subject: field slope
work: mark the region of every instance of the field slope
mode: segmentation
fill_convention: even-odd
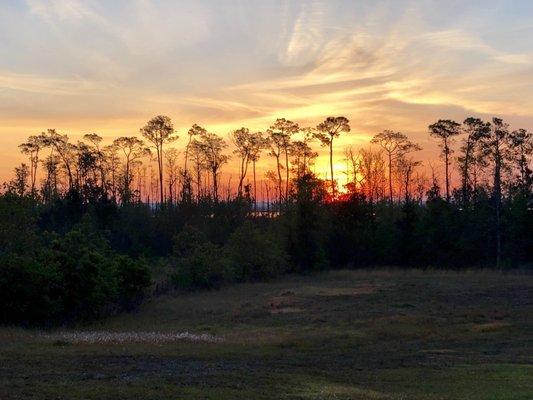
[[[404,399],[533,399],[533,296],[533,276],[482,271],[461,273],[406,270],[377,270],[373,271],[337,271],[308,276],[291,276],[272,283],[236,285],[219,291],[164,296],[153,300],[137,312],[70,329],[44,332],[17,328],[0,328],[0,399]]]

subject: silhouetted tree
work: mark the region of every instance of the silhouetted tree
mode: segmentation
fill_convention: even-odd
[[[472,191],[471,178],[471,170],[474,168],[477,161],[478,154],[477,153],[480,139],[485,136],[490,128],[490,124],[483,122],[481,119],[470,117],[463,122],[462,132],[467,135],[466,136],[463,141],[461,148],[461,155],[457,158],[460,165],[462,188],[461,186],[463,204],[467,204]]]
[[[256,165],[259,160],[261,156],[262,151],[269,146],[269,138],[264,136],[263,132],[255,132],[251,134],[251,149],[249,157],[252,163],[253,174],[254,208],[256,211],[257,207],[257,192],[256,169]]]
[[[180,152],[175,148],[170,148],[165,152],[165,156],[167,173],[168,188],[169,192],[169,198],[168,200],[171,205],[177,199],[176,189],[176,185],[178,181],[179,175],[178,158]],[[181,175],[185,178],[188,176],[185,173]]]
[[[414,160],[412,157],[408,157],[404,154],[397,159],[396,168],[398,174],[399,182],[402,184],[404,193],[404,199],[407,204],[411,199],[411,187],[415,168],[421,165],[421,161]]]
[[[391,206],[393,202],[393,194],[392,175],[395,164],[399,159],[404,159],[405,155],[411,152],[421,150],[420,146],[408,140],[407,136],[400,132],[396,132],[389,130],[385,130],[371,138],[371,143],[377,144],[382,148],[383,148],[387,155],[388,165],[389,198]]]
[[[385,177],[385,163],[381,151],[374,151],[371,149],[361,149],[359,153],[360,154],[359,171],[361,175],[361,184],[362,192],[370,202],[383,198],[385,190],[384,191]]]
[[[336,197],[336,190],[334,177],[333,160],[333,139],[339,137],[342,132],[350,132],[349,120],[346,117],[341,116],[337,117],[329,117],[317,126],[316,136],[324,146],[329,146],[329,156],[331,179],[331,188],[333,197]]]
[[[69,142],[68,136],[60,134],[54,129],[48,129],[42,140],[45,146],[51,148],[59,157],[67,174],[68,182],[68,190],[72,189],[74,184],[73,167],[75,152],[75,146]]]
[[[37,173],[40,159],[39,158],[40,153],[41,149],[45,146],[44,139],[44,134],[42,133],[39,135],[33,135],[29,137],[25,143],[19,145],[21,152],[29,157],[30,165],[30,171],[31,193],[35,194],[36,189],[37,177]]]
[[[533,134],[524,129],[518,129],[510,133],[510,144],[511,156],[519,171],[519,187],[526,193],[530,191],[533,178],[530,166],[533,153]]]
[[[220,168],[229,160],[229,156],[223,154],[223,151],[227,146],[224,140],[215,134],[207,132],[200,135],[199,145],[203,155],[206,164],[206,168],[211,172],[212,180],[213,178],[212,185],[213,201],[218,203],[218,177],[220,172]]]
[[[278,118],[275,122],[267,131],[270,139],[271,150],[270,154],[276,158],[278,178],[279,201],[281,205],[283,199],[288,199],[289,187],[289,179],[290,175],[289,166],[289,151],[291,144],[291,137],[299,131],[299,127],[298,124],[284,118]],[[285,192],[282,191],[282,185],[281,168],[285,168]],[[280,161],[280,157],[283,152],[285,159],[285,163],[283,167]]]
[[[22,163],[13,170],[15,175],[13,179],[5,184],[4,183],[4,187],[7,192],[10,192],[22,197],[27,193],[28,183],[28,178],[30,174],[30,169],[26,164]]]
[[[185,150],[184,161],[183,178],[182,199],[185,201],[191,200],[192,196],[191,178],[188,169],[188,161],[190,157],[190,153],[189,152],[193,143],[193,139],[198,136],[206,133],[206,130],[202,127],[196,124],[194,124],[188,131],[188,141]],[[198,197],[200,190],[200,176],[199,169],[197,169],[198,189]],[[195,163],[197,168],[200,164]]]
[[[122,153],[124,159],[123,176],[123,183],[121,189],[121,195],[122,201],[126,203],[130,202],[132,193],[131,188],[131,184],[133,179],[132,168],[136,163],[139,163],[142,158],[150,155],[150,150],[145,146],[143,141],[135,137],[119,137],[113,141],[113,145]]]
[[[318,157],[318,153],[312,150],[307,141],[303,140],[297,140],[292,143],[289,154],[292,158],[292,162],[296,177],[294,179],[298,179],[305,174],[309,172],[309,166],[313,164],[314,160]]]
[[[106,154],[104,150],[101,146],[103,139],[101,136],[95,133],[84,134],[84,139],[89,143],[90,149],[95,158],[95,165],[99,172],[100,177],[100,181],[102,192],[107,195],[107,189],[106,162]]]
[[[164,144],[177,140],[179,138],[175,134],[173,125],[170,118],[166,116],[159,115],[151,119],[140,131],[143,137],[144,137],[150,142],[156,150],[159,178],[160,203],[164,204],[163,177],[163,150]]]
[[[103,159],[104,163],[105,175],[106,179],[105,186],[110,193],[112,200],[116,202],[118,193],[117,180],[119,172],[120,160],[118,154],[118,149],[115,145],[111,144],[104,147],[103,152],[104,157]]]
[[[253,135],[248,128],[242,127],[242,128],[235,130],[230,133],[230,138],[235,147],[234,154],[238,155],[240,159],[238,193],[239,196],[242,196],[243,183],[247,173],[248,169],[249,162],[251,161],[252,153],[254,150],[254,139]]]
[[[289,153],[292,158],[291,162],[293,166],[293,171],[296,176],[295,179],[297,179],[304,175],[305,173],[310,172],[310,166],[314,164],[315,159],[318,157],[318,153],[312,149],[311,144],[316,138],[315,132],[314,128],[307,127],[303,128],[300,128],[301,139],[293,141],[289,150]]]
[[[197,139],[195,139],[191,142],[188,153],[191,160],[194,164],[194,169],[196,185],[196,193],[197,199],[199,202],[202,192],[201,193],[202,178],[202,173],[206,166],[206,162],[201,142]]]
[[[451,146],[453,142],[453,138],[461,133],[460,128],[460,124],[451,120],[440,120],[429,126],[430,135],[440,140],[440,146],[442,150],[442,156],[445,162],[445,179],[446,201],[450,201],[450,175],[449,171],[450,161],[450,157],[453,152]]]

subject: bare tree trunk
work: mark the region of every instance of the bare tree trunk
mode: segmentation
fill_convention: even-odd
[[[164,202],[163,181],[163,151],[162,144],[160,148],[158,147],[157,155],[158,155],[159,173],[159,177],[160,197],[160,204],[162,205]]]
[[[449,150],[447,141],[444,142],[445,150],[445,175],[446,197],[446,201],[449,202],[450,201],[449,184]]]
[[[332,136],[330,140],[329,151],[330,165],[331,179],[331,183],[333,198],[335,198],[336,194],[336,190],[335,185],[333,167],[333,138]]]
[[[256,176],[256,162],[254,158],[253,163],[253,176],[254,194],[254,211],[257,211],[257,195]]]
[[[279,156],[280,155],[276,156],[277,162],[278,181],[278,188],[279,194],[278,192],[279,198],[279,204],[281,207],[282,199],[282,185],[281,168],[280,170],[281,165],[279,160]]]
[[[392,178],[392,153],[389,152],[388,154],[388,158],[389,162],[388,162],[389,182],[389,192],[390,204],[392,207],[393,203],[393,197]]]
[[[242,196],[242,189],[245,172],[244,169],[245,159],[244,157],[241,159],[240,174],[238,188],[238,195],[241,196]]]
[[[289,186],[289,170],[288,151],[288,147],[285,147],[285,158],[286,176],[286,181],[285,196],[285,200],[286,202],[288,198]]]
[[[217,174],[215,170],[213,170],[213,192],[214,202],[217,203],[218,201],[218,189]]]

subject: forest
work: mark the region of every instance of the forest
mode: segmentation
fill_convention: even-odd
[[[347,147],[338,155],[334,146],[339,137],[352,134],[347,117],[329,117],[315,127],[305,127],[284,118],[278,119],[265,131],[253,131],[243,127],[224,138],[195,124],[187,131],[185,148],[172,147],[181,133],[175,131],[171,118],[159,115],[148,121],[138,135],[118,137],[108,144],[98,133],[87,134],[75,144],[67,135],[52,129],[29,137],[18,147],[27,160],[14,169],[14,177],[3,185],[0,206],[0,322],[28,325],[55,324],[89,320],[134,309],[150,297],[173,290],[217,289],[231,283],[270,280],[287,273],[308,274],[319,270],[384,266],[444,269],[495,268],[503,270],[533,267],[533,223],[532,182],[533,133],[512,128],[500,118],[485,121],[471,116],[462,122],[441,119],[428,126],[427,133],[439,146],[442,174],[436,172],[437,166],[419,159],[420,145],[402,133],[388,129],[376,134],[364,148]],[[329,170],[317,172],[315,164],[320,146],[327,150]],[[231,165],[238,166],[238,181],[232,182],[223,171]],[[256,167],[268,161],[275,166],[260,177]],[[346,166],[342,184],[334,163],[341,160]]]

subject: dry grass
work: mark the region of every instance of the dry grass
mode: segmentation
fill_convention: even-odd
[[[120,332],[98,331],[73,331],[71,332],[58,332],[42,334],[39,337],[46,341],[70,343],[74,344],[79,343],[101,344],[116,343],[114,344],[137,343],[157,344],[180,341],[201,342],[210,342],[212,343],[219,342],[223,339],[207,334],[194,334],[187,332],[181,332],[177,333],[169,332]]]
[[[463,272],[381,269],[369,271],[335,271],[309,276],[289,276],[276,282],[238,285],[217,291],[165,295],[147,304],[137,313],[123,315],[65,331],[40,332],[15,328],[0,328],[0,399],[168,399],[440,399],[533,399],[532,360],[533,277],[526,274],[511,274],[494,271],[467,271]]]

